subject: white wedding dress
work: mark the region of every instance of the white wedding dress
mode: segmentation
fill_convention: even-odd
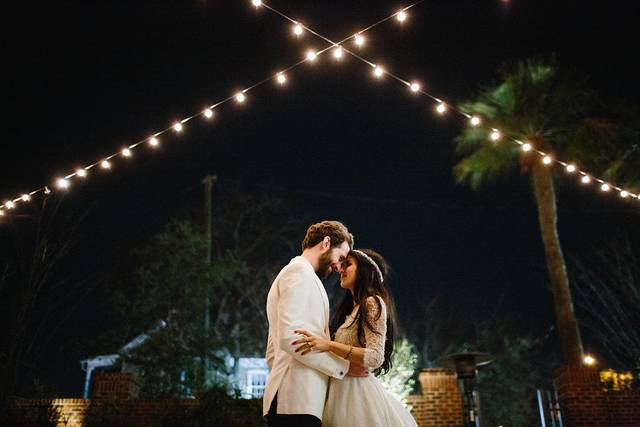
[[[415,420],[401,402],[386,391],[378,379],[371,373],[365,377],[354,377],[346,376],[341,380],[331,378],[323,416],[322,425],[326,427],[417,427]],[[375,301],[371,296],[365,303],[365,309],[369,311],[369,317],[375,328],[380,334],[375,333],[365,326],[364,330],[365,340],[364,364],[370,371],[380,367],[384,360],[384,347],[386,336],[387,311],[384,303],[380,298],[381,314]],[[357,313],[357,308],[345,321],[335,333],[335,341],[356,347],[362,347],[358,341],[357,330],[357,322],[352,322]]]

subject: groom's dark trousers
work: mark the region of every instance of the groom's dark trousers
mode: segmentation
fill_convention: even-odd
[[[321,420],[312,415],[298,415],[278,414],[276,413],[277,403],[277,392],[270,406],[270,408],[266,418],[269,427],[321,427]]]

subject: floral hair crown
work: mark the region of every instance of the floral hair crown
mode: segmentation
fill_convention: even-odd
[[[368,255],[360,250],[355,249],[351,251],[354,252],[361,256],[369,263],[374,267],[379,277],[381,283],[385,282],[384,281],[383,275],[381,270],[377,263]]]

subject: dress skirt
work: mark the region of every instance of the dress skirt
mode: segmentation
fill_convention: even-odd
[[[401,402],[385,390],[381,383],[372,373],[365,377],[356,377],[346,376],[341,380],[331,378],[323,416],[322,425],[326,427],[418,427],[407,408],[403,406]]]

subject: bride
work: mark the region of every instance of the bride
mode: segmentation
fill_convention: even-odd
[[[329,351],[350,361],[351,365],[348,376],[341,380],[331,378],[322,421],[323,426],[334,427],[364,426],[379,427],[417,427],[416,423],[406,408],[395,398],[386,391],[375,375],[387,373],[391,367],[391,355],[393,351],[394,339],[395,307],[391,296],[384,283],[388,268],[386,263],[380,254],[371,250],[351,250],[340,268],[341,287],[347,290],[331,322],[330,328],[333,341],[312,335],[303,329],[295,332],[305,336],[293,342],[294,345],[301,345],[295,350],[303,355],[313,351]],[[371,369],[374,375],[368,374]]]

